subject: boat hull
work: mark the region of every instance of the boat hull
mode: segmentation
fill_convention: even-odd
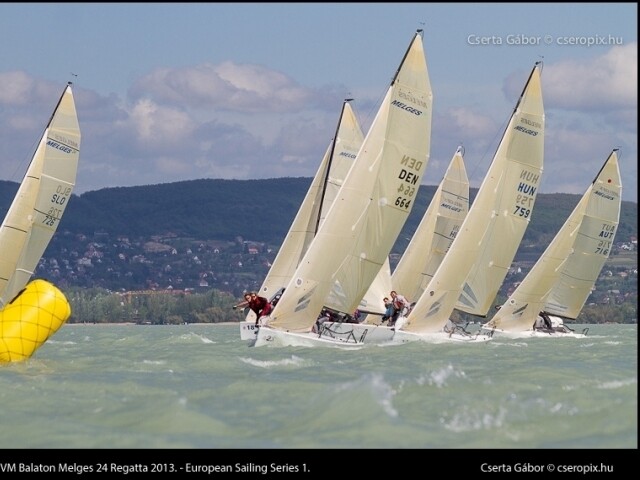
[[[261,326],[252,345],[256,347],[263,346],[275,346],[279,347],[292,346],[314,347],[318,346],[344,348],[359,348],[364,344],[355,340],[355,338],[346,336],[341,338],[320,336],[316,333],[310,332],[289,332],[273,329],[266,326]]]
[[[328,337],[335,335],[347,335],[352,334],[357,341],[365,344],[374,343],[383,343],[393,341],[395,332],[393,328],[383,325],[370,324],[366,323],[361,324],[338,322],[326,322],[322,324],[322,335]]]
[[[425,334],[420,334],[399,330],[384,325],[368,324],[359,324],[332,322],[326,322],[322,325],[326,330],[340,334],[352,333],[358,341],[364,344],[389,343],[406,343],[416,341],[420,341],[432,343],[466,342],[475,343],[480,343],[490,341],[493,333],[486,332],[471,333],[457,330],[452,333],[440,332]],[[401,319],[398,319],[398,325],[402,324]]]
[[[0,311],[0,363],[16,362],[26,360],[60,328],[71,315],[71,308],[64,294],[51,283],[39,279],[30,282],[20,294]]]
[[[485,343],[491,340],[494,335],[491,333],[484,333],[480,332],[476,333],[464,333],[456,332],[450,333],[442,331],[443,332],[423,333],[421,334],[400,330],[395,333],[393,341],[397,343],[406,343],[416,341],[421,341],[429,343]]]
[[[499,336],[507,338],[541,338],[587,338],[586,333],[579,333],[571,331],[566,332],[554,331],[531,330],[521,331],[505,331],[498,329],[492,330]]]
[[[240,334],[241,340],[246,341],[255,341],[260,327],[256,325],[254,321],[244,321],[240,323]]]

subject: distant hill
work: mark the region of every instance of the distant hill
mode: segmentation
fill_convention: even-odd
[[[66,231],[91,235],[98,232],[135,238],[173,233],[181,237],[232,241],[238,237],[276,245],[281,243],[311,182],[311,178],[300,177],[253,180],[236,180],[206,179],[145,186],[108,188],[73,196],[62,220],[58,232]],[[576,205],[581,196],[577,194],[538,194],[530,225],[525,234],[522,245],[545,245],[550,241]],[[437,186],[422,186],[408,220],[393,250],[394,254],[402,252],[408,243],[408,239],[415,230],[435,192]],[[621,217],[616,241],[628,241],[637,235],[637,203],[625,201],[622,205]],[[0,180],[0,214],[3,218],[17,190],[19,184]],[[472,201],[478,189],[472,189]]]

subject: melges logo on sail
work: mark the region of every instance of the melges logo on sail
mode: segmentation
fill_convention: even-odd
[[[51,147],[69,154],[71,154],[73,150],[71,148],[49,139],[46,144]]]
[[[520,118],[520,122],[528,126],[535,128],[542,129],[541,123],[534,121],[528,119],[523,117],[524,118]],[[519,125],[514,127],[514,129],[522,132],[532,136],[537,136],[539,132]]]
[[[398,94],[399,97],[409,102],[421,107],[428,108],[428,103],[408,93],[402,92],[404,91],[399,91]],[[422,115],[423,111],[417,109],[395,99],[391,104],[404,110],[414,114],[418,116]]]

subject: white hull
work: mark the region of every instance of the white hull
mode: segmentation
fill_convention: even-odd
[[[570,331],[566,332],[554,331],[531,330],[521,331],[504,331],[497,329],[492,330],[498,335],[509,338],[586,338],[587,336],[586,331],[588,328],[581,333]]]
[[[255,322],[251,321],[244,321],[240,323],[240,332],[241,340],[246,341],[255,341],[258,333],[259,327],[255,325]]]
[[[338,337],[320,336],[316,333],[308,332],[289,332],[273,329],[267,326],[262,326],[259,329],[253,346],[258,347],[267,345],[280,347],[291,346],[315,347],[316,346],[344,348],[358,348],[362,347],[363,343],[356,341],[353,336]]]
[[[429,343],[449,343],[453,342],[458,343],[484,343],[489,341],[493,338],[493,333],[485,333],[481,332],[469,334],[457,332],[449,333],[443,331],[441,332],[426,333],[420,334],[400,330],[395,333],[394,341],[398,343],[404,343],[416,341],[421,341]]]
[[[452,333],[440,332],[425,334],[419,334],[396,329],[384,325],[368,324],[360,324],[325,322],[323,325],[324,329],[337,334],[345,334],[349,332],[353,332],[354,337],[364,344],[389,343],[406,343],[416,341],[421,341],[431,343],[466,342],[477,343],[486,342],[492,339],[492,333],[488,332],[468,333],[460,331],[456,331]]]
[[[346,335],[352,332],[357,341],[365,344],[389,342],[393,341],[395,330],[391,327],[384,325],[380,325],[365,323],[360,324],[337,322],[326,322],[322,324],[324,337],[329,337],[333,334],[338,335]]]

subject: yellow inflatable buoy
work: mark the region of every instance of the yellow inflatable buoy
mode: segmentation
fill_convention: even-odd
[[[71,315],[71,308],[64,294],[52,284],[44,280],[38,279],[29,283],[20,294],[0,311],[0,363],[21,361],[31,357],[36,350],[60,328]]]

